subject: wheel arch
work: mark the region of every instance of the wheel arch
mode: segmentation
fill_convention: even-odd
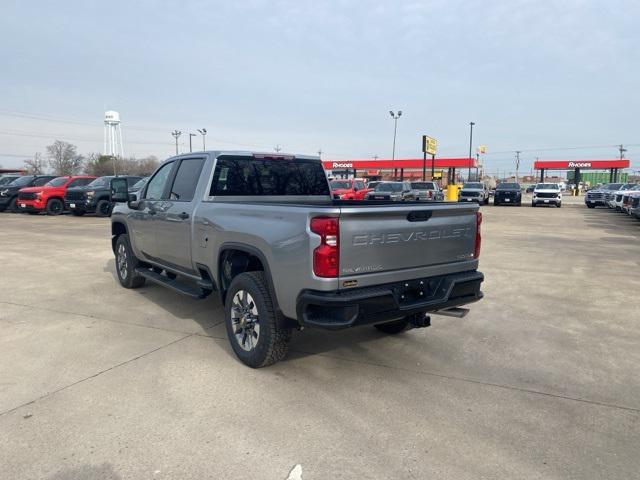
[[[219,287],[218,289],[222,303],[224,304],[227,291],[234,277],[241,273],[252,271],[263,271],[265,275],[275,308],[279,310],[278,300],[275,291],[270,267],[265,255],[257,248],[253,246],[245,244],[233,242],[228,242],[221,245],[219,251],[216,264],[217,269],[216,274],[216,279]]]
[[[113,221],[111,225],[112,240],[111,238],[112,249],[115,254],[115,248],[118,237],[123,234],[128,234],[128,230],[126,225],[122,222],[118,221]]]

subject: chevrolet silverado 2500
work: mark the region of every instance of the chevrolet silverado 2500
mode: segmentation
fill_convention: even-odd
[[[138,288],[148,280],[199,299],[217,291],[224,306],[226,327],[231,346],[241,361],[252,367],[263,367],[284,357],[293,328],[312,327],[336,330],[371,323],[384,333],[397,333],[410,327],[429,326],[428,312],[461,317],[468,311],[459,307],[483,298],[480,286],[484,276],[477,271],[481,240],[480,231],[481,216],[477,205],[438,202],[348,201],[332,199],[329,185],[319,157],[217,151],[180,155],[163,162],[136,198],[128,195],[126,179],[114,178],[111,182],[111,198],[116,203],[112,215],[112,241],[118,279],[125,288]]]

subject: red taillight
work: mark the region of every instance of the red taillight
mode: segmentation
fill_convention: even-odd
[[[475,241],[474,256],[477,260],[479,258],[481,249],[481,229],[482,217],[482,213],[478,211],[477,213],[476,211],[477,222],[476,237]]]
[[[321,245],[314,250],[313,261],[313,270],[315,275],[319,277],[338,277],[339,265],[339,222],[338,218],[332,217],[316,217],[311,219],[310,226],[311,231],[321,236]]]

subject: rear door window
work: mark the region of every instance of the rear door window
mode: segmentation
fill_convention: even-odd
[[[318,161],[259,158],[235,157],[219,157],[217,163],[210,192],[210,196],[273,196],[292,195],[305,196],[330,195],[329,187],[324,170]]]
[[[82,178],[78,179],[75,179],[71,182],[69,183],[68,187],[76,187],[83,186],[87,185],[92,182],[93,178]]]
[[[192,201],[195,191],[204,163],[204,159],[184,159],[181,161],[172,186],[169,198],[172,200],[181,201]]]

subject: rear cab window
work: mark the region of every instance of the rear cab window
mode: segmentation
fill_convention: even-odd
[[[213,197],[221,196],[330,196],[329,185],[323,167],[319,161],[294,158],[281,158],[233,156],[222,156],[218,158],[209,195]]]

